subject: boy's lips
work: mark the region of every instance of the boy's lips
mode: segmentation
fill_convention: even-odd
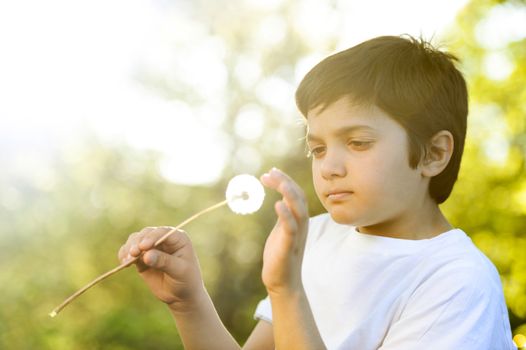
[[[327,199],[332,200],[340,200],[344,199],[349,196],[353,194],[353,192],[352,191],[344,190],[335,190],[328,192],[325,194]]]

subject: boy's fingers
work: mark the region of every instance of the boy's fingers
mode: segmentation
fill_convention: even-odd
[[[274,168],[266,174],[265,174],[260,178],[264,185],[281,193],[285,201],[289,206],[295,216],[300,220],[304,220],[308,217],[307,206],[305,196],[301,188],[286,174]]]
[[[176,260],[173,256],[157,249],[153,249],[146,252],[142,258],[142,263],[145,268],[153,268],[162,271],[171,276],[175,278],[180,274],[180,269],[183,267]],[[142,268],[138,265],[139,271]]]
[[[136,267],[138,272],[141,273],[148,269],[150,267],[144,263],[143,260],[144,259],[138,259],[135,263]]]
[[[119,260],[123,263],[129,259],[138,256],[145,251],[152,249],[157,241],[167,233],[173,229],[174,227],[164,226],[162,227],[145,227],[139,232],[132,233],[125,244],[119,249],[118,256]],[[164,240],[159,248],[164,250],[170,254],[174,252],[182,246],[181,241],[188,237],[186,235],[183,230],[177,230]]]
[[[138,247],[141,251],[145,251],[153,248],[156,242],[160,239],[167,234],[172,231],[169,235],[157,248],[162,250],[169,254],[172,254],[185,245],[188,239],[186,233],[182,230],[174,230],[174,228],[169,226],[163,226],[151,231],[141,239],[138,243]]]
[[[306,205],[304,196],[302,191],[296,183],[291,180],[286,179],[281,182],[278,188],[278,192],[282,194],[285,200],[290,204],[299,205],[298,209],[302,209]]]
[[[297,232],[297,223],[291,212],[287,206],[283,201],[278,201],[275,205],[275,209],[278,215],[279,219],[279,224],[283,225],[284,231],[289,233],[293,233]]]
[[[141,251],[138,246],[139,243],[145,235],[146,235],[150,232],[156,229],[156,227],[145,227],[139,232],[134,233],[130,235],[125,245],[127,250],[127,253],[125,259],[128,258],[128,255],[134,257],[140,255]]]
[[[289,176],[282,171],[276,168],[272,168],[271,170],[261,176],[261,179],[264,185],[273,189],[278,190],[278,188],[281,182],[285,180],[293,181]]]
[[[131,234],[130,234],[125,244],[121,246],[121,247],[118,252],[118,259],[122,262],[129,258],[130,254],[130,250],[133,245],[137,241],[139,233],[140,232],[135,232]]]
[[[126,261],[129,257],[129,248],[126,244],[122,246],[121,247],[118,252],[118,260],[122,262],[122,263]]]
[[[123,245],[123,247],[122,245],[118,251],[117,257],[119,261],[123,262],[123,260],[125,257],[125,252],[124,254],[125,249],[125,245]]]
[[[139,233],[140,237],[141,236],[148,233],[149,232],[154,230],[158,228],[159,227],[151,227],[150,226],[143,228]]]

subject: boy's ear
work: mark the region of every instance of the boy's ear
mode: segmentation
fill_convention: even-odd
[[[454,146],[454,139],[451,133],[445,129],[435,134],[429,141],[426,146],[426,151],[423,159],[421,163],[422,175],[428,177],[432,177],[438,175],[445,169],[451,158]]]

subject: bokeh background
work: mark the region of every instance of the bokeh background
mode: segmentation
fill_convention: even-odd
[[[462,227],[496,265],[501,275],[513,332],[526,334],[526,87],[526,2],[517,0],[408,1],[352,0],[315,1],[303,0],[195,0],[35,1],[0,2],[0,349],[182,349],[180,340],[168,310],[149,294],[134,271],[126,270],[93,288],[52,320],[47,314],[75,290],[117,264],[116,253],[129,234],[145,226],[175,225],[190,215],[223,198],[226,182],[237,173],[260,174],[274,165],[290,173],[308,192],[311,215],[323,212],[312,190],[308,158],[304,157],[303,125],[294,104],[294,88],[310,67],[326,55],[378,35],[420,34],[459,56],[471,92],[468,139],[459,180],[449,201],[442,207],[454,225]],[[187,226],[201,261],[206,285],[227,328],[243,343],[255,323],[252,317],[257,302],[266,295],[260,279],[262,246],[275,218],[271,205],[278,196],[270,192],[261,211],[249,216],[237,216],[222,208]]]

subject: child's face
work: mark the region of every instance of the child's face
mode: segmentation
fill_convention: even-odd
[[[337,223],[355,225],[364,233],[377,231],[385,233],[404,227],[408,220],[414,220],[414,215],[427,199],[428,178],[422,176],[420,166],[413,170],[409,165],[408,154],[408,142],[405,130],[384,112],[375,106],[365,107],[351,104],[349,99],[342,98],[321,111],[319,107],[308,112],[308,131],[307,140],[312,156],[312,169],[314,186],[317,194],[324,206]]]

